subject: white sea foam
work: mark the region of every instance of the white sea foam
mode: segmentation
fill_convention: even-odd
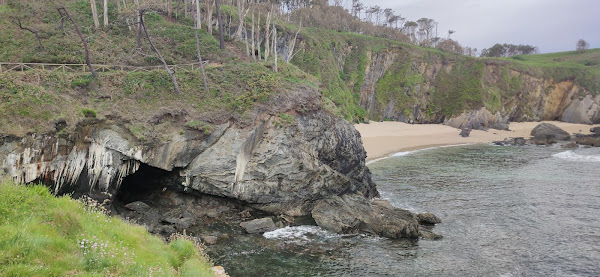
[[[326,238],[337,237],[337,234],[330,233],[323,229],[317,226],[301,225],[303,226],[294,226],[277,229],[273,231],[264,233],[263,236],[268,239],[278,239],[296,241],[310,241],[313,237]]]
[[[405,156],[418,152],[431,150],[441,148],[453,147],[460,146],[464,146],[474,144],[472,143],[466,143],[464,144],[447,145],[425,148],[416,150],[400,152],[395,153],[390,155],[386,157],[380,158],[367,162],[366,165],[382,160],[392,157],[398,157]]]
[[[576,153],[572,151],[564,151],[566,152],[561,152],[553,155],[553,158],[554,157],[570,161],[583,162],[600,162],[600,155],[581,155]]]

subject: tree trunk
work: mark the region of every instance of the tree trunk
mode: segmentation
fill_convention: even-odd
[[[142,28],[141,22],[143,14],[139,11],[140,5],[139,0],[136,0],[134,1],[138,9],[137,16],[138,14],[137,23],[138,29],[137,27],[136,45],[136,49],[141,50],[142,46],[141,45],[141,39],[143,31]]]
[[[278,68],[277,59],[278,61],[277,52],[277,30],[275,24],[273,23],[273,45],[274,63],[274,68],[275,72],[278,72]]]
[[[203,63],[201,56],[200,46],[198,34],[198,30],[199,29],[195,28],[195,31],[196,47],[198,59],[200,64],[201,72],[203,79],[205,91],[208,92],[209,90],[207,82],[207,80],[204,68]]]
[[[206,0],[207,16],[206,22],[208,26],[208,33],[212,35],[213,28],[212,24],[213,6],[214,0]]]
[[[108,14],[108,0],[104,0],[103,11],[104,27],[107,27],[109,23]]]
[[[217,17],[219,30],[220,40],[220,49],[225,49],[224,37],[224,33],[222,21],[220,5],[220,0],[215,0],[217,12]]]
[[[143,11],[139,11],[139,17],[140,21],[139,24],[142,28],[147,39],[152,49],[157,55],[160,61],[162,62],[165,69],[170,76],[174,86],[175,92],[178,94],[182,93],[181,92],[179,88],[178,84],[173,71],[168,67],[168,65],[156,47],[153,43],[147,31],[143,18],[144,11],[142,10]]]
[[[94,25],[94,26],[97,30],[100,26],[100,24],[99,22],[97,9],[96,2],[95,0],[90,0]]]
[[[251,30],[251,56],[253,57],[254,61],[256,61],[255,42],[255,27],[254,16],[254,12],[253,12],[251,17],[252,19],[251,25],[252,23]]]
[[[257,21],[257,33],[256,37],[257,53],[258,53],[257,56],[258,61],[261,61],[261,56],[260,39],[260,9],[259,11]]]
[[[167,11],[169,19],[171,17],[172,17],[173,8],[172,4],[172,0],[167,0]]]
[[[272,11],[271,11],[267,14],[266,23],[265,42],[265,61],[269,59],[268,58],[270,53],[270,42],[270,23]]]
[[[201,22],[200,5],[199,0],[197,0],[195,1],[196,7],[196,27],[197,29],[201,29]]]
[[[297,36],[300,31],[302,27],[302,23],[301,21],[299,27],[295,35],[295,36],[287,50],[287,55],[286,59],[285,59],[288,64],[295,54],[294,55],[294,50],[297,38]]]
[[[80,38],[83,44],[85,53],[85,61],[90,71],[93,78],[97,78],[97,74],[91,62],[88,45],[87,44],[86,40],[82,34],[80,30],[78,25],[71,16],[67,9],[64,7],[59,7],[61,8],[57,8],[62,17],[63,16],[62,12],[64,12],[64,16],[66,16],[71,22],[74,26],[76,32]]]

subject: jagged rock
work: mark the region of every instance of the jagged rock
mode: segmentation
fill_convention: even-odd
[[[143,202],[139,201],[136,201],[125,205],[125,207],[131,210],[136,211],[142,213],[144,213],[150,210],[151,208],[150,206]]]
[[[508,138],[502,141],[494,141],[493,144],[503,146],[512,146],[510,145],[517,146],[523,146],[527,144],[527,140],[525,138],[521,137],[518,137],[514,138]]]
[[[460,133],[459,135],[462,137],[469,137],[471,130],[472,129],[467,128],[463,128]]]
[[[419,234],[418,229],[418,223],[414,214],[402,209],[390,207],[391,205],[384,204],[380,201],[373,203],[362,196],[357,194],[347,194],[342,196],[336,196],[317,202],[312,212],[312,216],[318,225],[323,228],[338,233],[356,233],[363,232],[375,234],[390,238],[417,238]]]
[[[567,149],[573,149],[578,148],[578,144],[575,142],[571,142],[567,143],[563,145],[562,144],[562,148]]]
[[[451,118],[445,121],[444,124],[455,128],[463,129],[486,130],[490,128],[504,130],[508,130],[508,117],[502,117],[499,113],[493,114],[484,107],[480,109],[475,111],[466,112],[456,117]]]
[[[218,239],[216,236],[206,235],[205,236],[201,236],[202,242],[207,245],[213,245],[217,243]]]
[[[246,232],[251,234],[256,233],[262,233],[272,231],[276,229],[276,227],[272,219],[273,218],[268,217],[266,218],[257,219],[240,223],[240,226],[245,229]]]
[[[431,231],[422,229],[421,231],[420,229],[419,236],[422,237],[423,239],[430,240],[439,240],[443,238],[443,236],[435,233]]]
[[[595,147],[600,147],[600,136],[592,135],[588,135],[586,136],[577,137],[575,140],[575,141],[577,144]]]
[[[417,215],[417,220],[418,220],[420,224],[428,224],[432,225],[433,224],[437,224],[443,222],[437,216],[432,213],[427,213],[421,213]]]
[[[531,135],[533,138],[534,143],[539,144],[551,144],[557,141],[566,141],[570,140],[571,136],[569,133],[558,127],[552,124],[548,123],[541,123],[534,128],[531,132]]]
[[[176,223],[175,225],[177,229],[185,229],[189,228],[193,225],[195,224],[195,219],[190,217],[183,217],[185,218],[180,218]]]

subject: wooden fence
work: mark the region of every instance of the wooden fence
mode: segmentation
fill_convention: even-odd
[[[58,71],[65,72],[90,72],[86,64],[62,64],[40,63],[14,63],[0,62],[0,74],[13,71],[20,71],[22,72],[32,70]],[[129,72],[148,72],[156,70],[164,70],[163,65],[151,66],[140,66],[116,65],[94,64],[94,68],[98,72],[124,71]],[[200,63],[192,63],[190,64],[169,65],[169,68],[174,71],[194,71],[200,68]],[[202,61],[205,66],[208,64],[208,61]]]

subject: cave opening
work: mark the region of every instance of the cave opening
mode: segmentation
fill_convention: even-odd
[[[150,200],[155,196],[166,190],[174,191],[182,190],[182,178],[179,174],[178,170],[169,171],[147,165],[148,164],[140,164],[139,169],[134,173],[125,177],[122,182],[115,196],[116,196],[115,201],[124,204],[136,201]]]

